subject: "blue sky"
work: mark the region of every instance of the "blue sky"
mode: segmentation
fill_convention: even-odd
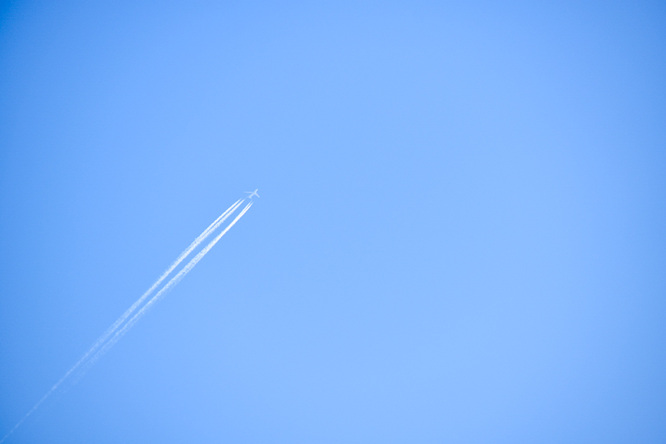
[[[0,355],[0,436],[7,432],[208,224],[247,190],[258,188],[262,197],[205,259],[75,385],[51,398],[6,442],[136,443],[153,442],[331,443],[350,442],[413,443],[658,442],[666,433],[666,322],[666,151],[666,8],[659,2],[559,2],[550,6],[521,2],[339,2],[328,6],[302,2],[119,2],[111,3],[4,1],[0,14]]]

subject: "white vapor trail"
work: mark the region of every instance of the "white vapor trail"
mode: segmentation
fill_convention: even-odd
[[[57,390],[70,376],[84,365],[83,370],[87,369],[125,334],[145,313],[148,308],[153,304],[167,291],[182,279],[241,217],[251,208],[252,202],[245,206],[239,215],[235,217],[231,223],[203,249],[138,311],[134,313],[138,308],[180,264],[195,249],[231,215],[235,212],[246,199],[239,199],[226,210],[197,237],[179,256],[148,290],[121,315],[93,345],[46,393],[0,441],[1,444]]]
[[[223,231],[219,234],[204,248],[162,288],[124,325],[116,331],[113,335],[95,355],[91,359],[90,363],[91,365],[112,347],[151,307],[154,304],[196,266],[197,264],[233,226],[249,209],[253,205],[250,201],[243,209]]]
[[[151,287],[121,315],[79,360],[51,389],[56,390],[71,374],[79,369],[82,365],[86,364],[85,369],[89,368],[93,364],[96,359],[91,362],[89,358],[98,351],[115,332],[174,270],[195,249],[232,214],[235,212],[245,199],[239,199],[226,210],[195,239],[163,273]]]
[[[172,264],[145,293],[119,318],[113,324],[95,343],[91,348],[87,354],[82,357],[80,361],[84,360],[108,339],[122,323],[124,323],[127,319],[145,300],[174,270],[194,249],[198,247],[200,243],[208,237],[210,233],[214,231],[241,205],[244,199],[239,199],[226,210],[189,245]]]

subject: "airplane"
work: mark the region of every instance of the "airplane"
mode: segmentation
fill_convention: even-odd
[[[254,189],[256,190],[249,192],[251,191],[245,192],[248,194],[248,198],[252,199],[253,196],[260,197],[258,193],[258,189]]]

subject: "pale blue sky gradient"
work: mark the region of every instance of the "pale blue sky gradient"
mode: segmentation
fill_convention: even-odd
[[[657,443],[666,435],[666,24],[666,6],[656,1],[559,2],[547,7],[528,2],[337,2],[326,7],[304,2],[113,2],[3,2],[0,18],[0,422],[0,436],[10,429],[207,225],[247,190],[258,188],[262,198],[194,270],[73,387],[48,401],[7,443],[64,442],[71,443],[220,442],[249,443]]]

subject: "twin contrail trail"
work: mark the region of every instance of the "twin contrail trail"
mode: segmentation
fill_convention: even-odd
[[[118,328],[145,300],[174,270],[190,253],[200,245],[200,243],[221,225],[241,204],[244,200],[240,199],[226,210],[187,247],[174,262],[158,279],[119,319],[115,321],[113,325],[99,338],[89,351],[89,353],[94,353],[95,350],[107,340],[109,336],[115,332]],[[86,354],[82,359],[88,358],[89,354]]]
[[[122,327],[117,329],[113,334],[91,359],[91,365],[118,341],[160,298],[181,280],[187,274],[191,271],[194,267],[226,233],[249,209],[253,205],[250,201],[243,209],[223,231],[219,234],[204,248],[182,269],[163,287],[136,313]]]
[[[241,206],[245,199],[239,199],[226,210],[193,241],[179,256],[174,262],[136,302],[122,314],[76,363],[69,369],[23,417],[0,441],[2,443],[58,389],[76,372],[83,374],[131,328],[159,299],[193,269],[197,264],[215,245],[240,219],[249,209],[253,205],[251,200],[228,225],[200,251],[174,276],[146,302],[146,300],[196,248],[214,232]]]

